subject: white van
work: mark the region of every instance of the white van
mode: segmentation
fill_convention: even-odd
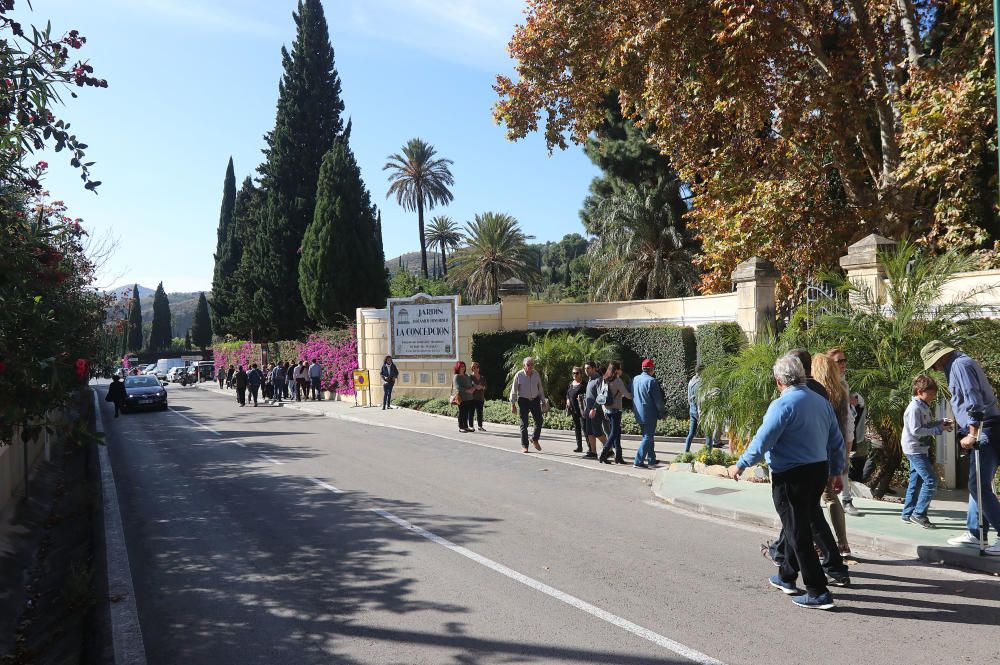
[[[158,379],[162,381],[166,379],[167,373],[169,370],[175,367],[183,367],[187,365],[187,361],[180,358],[170,358],[157,360],[155,374]]]

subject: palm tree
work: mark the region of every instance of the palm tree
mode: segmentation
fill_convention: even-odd
[[[390,184],[386,197],[395,194],[398,204],[408,211],[416,210],[418,214],[419,234],[421,253],[421,265],[423,277],[429,279],[425,238],[424,217],[425,206],[429,211],[437,204],[448,205],[454,198],[449,188],[455,182],[448,166],[454,163],[449,159],[437,158],[434,147],[418,138],[413,138],[403,148],[402,155],[397,153],[389,156],[382,170],[390,170],[389,180]]]
[[[655,186],[642,185],[628,188],[603,200],[598,207],[594,220],[597,228],[597,238],[590,248],[592,294],[598,300],[623,300],[667,298],[688,295],[698,280],[699,272],[692,262],[692,256],[682,220],[684,204],[679,204],[681,183],[678,179],[660,180]]]
[[[542,377],[546,394],[557,403],[565,390],[573,367],[582,364],[590,358],[600,363],[620,357],[621,349],[605,335],[594,338],[581,331],[574,332],[564,331],[557,332],[550,330],[543,334],[533,332],[528,334],[527,344],[514,347],[505,354],[506,365],[508,369],[507,384],[508,389],[517,372],[521,369],[524,358],[530,356],[534,358],[536,368]]]
[[[504,213],[487,212],[476,216],[474,221],[466,226],[466,244],[453,254],[451,279],[452,283],[464,283],[467,296],[470,300],[494,303],[499,299],[499,284],[515,276],[530,286],[538,281],[540,277],[536,255],[525,243],[534,236],[527,236],[522,232],[516,219]]]
[[[458,247],[463,238],[458,226],[450,217],[442,215],[432,218],[430,225],[425,234],[425,241],[428,247],[436,248],[440,251],[444,277],[447,277],[447,252]]]

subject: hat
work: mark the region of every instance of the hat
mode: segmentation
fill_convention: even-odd
[[[921,357],[923,361],[925,370],[930,369],[939,360],[944,356],[955,351],[955,349],[947,345],[943,342],[939,340],[933,340],[925,345],[921,350]]]
[[[641,365],[642,369],[653,369],[655,366],[654,361],[648,358],[643,360]]]

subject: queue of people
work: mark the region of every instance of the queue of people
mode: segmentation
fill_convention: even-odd
[[[319,401],[323,399],[321,386],[322,368],[317,359],[313,359],[310,364],[304,360],[297,363],[290,362],[267,364],[261,367],[252,362],[249,369],[231,364],[225,371],[220,370],[217,376],[220,388],[234,389],[237,394],[237,403],[243,407],[251,400],[254,407],[258,406],[258,396],[266,402],[274,404],[292,400],[299,401]]]

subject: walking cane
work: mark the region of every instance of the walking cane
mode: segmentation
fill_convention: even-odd
[[[983,424],[985,413],[981,411],[970,411],[970,416],[972,420],[971,424],[977,426],[978,432],[978,436],[976,441],[973,445],[973,450],[976,480],[976,497],[979,549],[980,556],[985,556],[985,552],[987,545],[985,531],[982,497],[982,485],[980,459],[980,450],[982,445],[988,441],[984,433]]]

